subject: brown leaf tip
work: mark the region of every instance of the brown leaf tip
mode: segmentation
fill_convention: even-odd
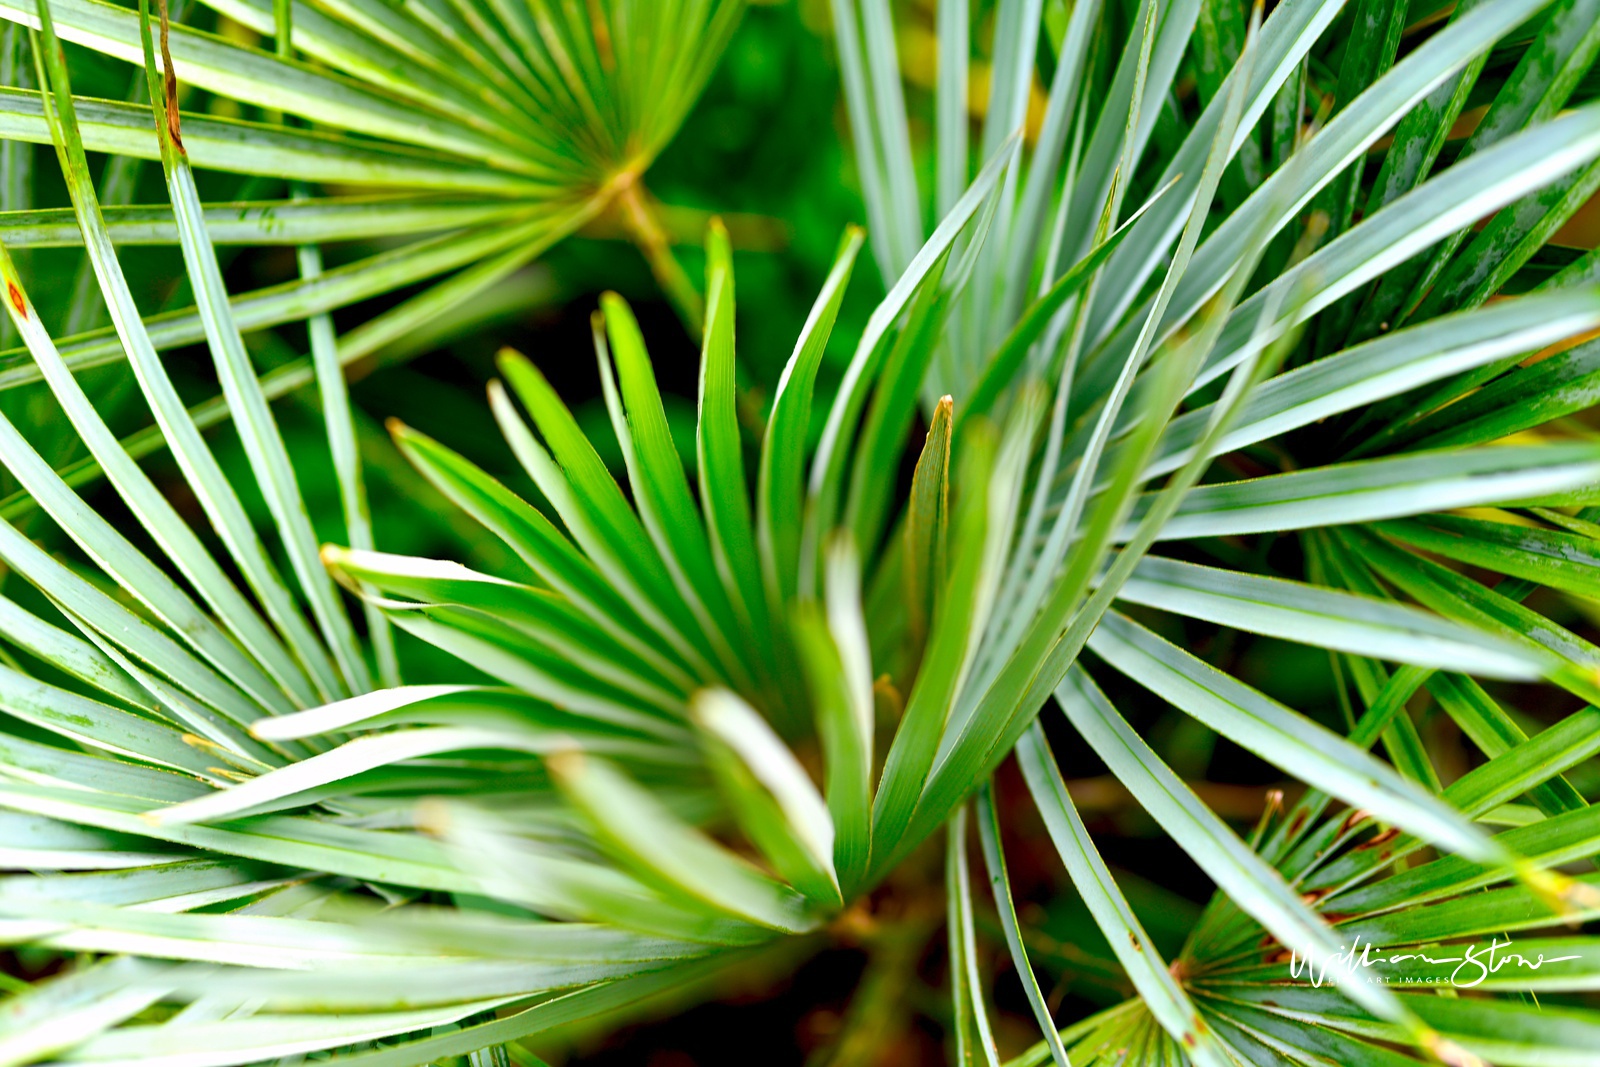
[[[1340,827],[1339,832],[1341,836],[1350,832],[1363,822],[1371,818],[1371,814],[1362,809],[1352,809]]]
[[[1355,847],[1354,851],[1363,851],[1379,848],[1399,837],[1401,831],[1396,827],[1389,827],[1378,834],[1368,841]]]
[[[160,24],[159,31],[160,51],[162,56],[166,123],[168,132],[175,148],[181,154],[186,155],[181,136],[181,126],[177,95],[177,80],[169,46],[169,35],[170,21],[167,0],[160,0],[159,7]]]

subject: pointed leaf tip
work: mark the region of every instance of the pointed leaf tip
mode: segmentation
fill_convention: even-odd
[[[576,747],[550,752],[545,758],[545,764],[552,775],[566,783],[570,783],[583,775],[585,768],[584,754]]]

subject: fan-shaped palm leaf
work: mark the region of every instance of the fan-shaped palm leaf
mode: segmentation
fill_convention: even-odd
[[[1562,866],[1596,851],[1584,797],[1560,775],[1600,746],[1591,707],[1530,736],[1473,677],[1548,682],[1594,699],[1593,646],[1520,603],[1535,585],[1582,596],[1600,448],[1547,422],[1575,408],[1517,362],[1600,326],[1587,258],[1527,296],[1484,304],[1534,253],[1600,151],[1600,112],[1563,106],[1599,35],[1584,3],[1465,6],[1394,62],[1402,19],[1376,3],[1336,35],[1337,3],[1289,2],[1236,27],[1237,50],[1195,30],[1200,4],[1145,4],[1129,26],[1095,4],[1078,4],[1056,39],[1056,83],[1032,152],[1018,144],[1042,23],[1039,3],[1002,0],[980,171],[967,183],[964,3],[941,4],[955,54],[940,84],[936,227],[924,237],[887,3],[833,8],[885,296],[855,343],[813,456],[805,445],[817,373],[863,234],[848,232],[779,384],[754,472],[746,472],[734,411],[734,287],[725,234],[711,233],[695,486],[683,472],[639,328],[620,298],[602,300],[594,346],[629,485],[625,494],[538,368],[506,352],[489,407],[549,510],[525,502],[459,455],[403,426],[395,439],[418,470],[529,565],[531,583],[357,547],[323,548],[323,562],[376,613],[488,675],[451,686],[374,686],[337,594],[312,562],[294,477],[242,349],[182,149],[159,106],[164,166],[205,335],[294,574],[280,578],[170,388],[143,322],[118,312],[117,335],[254,604],[202,554],[83,402],[8,259],[4,278],[32,359],[186,585],[97,520],[20,439],[0,433],[0,458],[138,612],[1,525],[0,557],[48,597],[64,625],[6,609],[7,639],[76,679],[72,687],[0,673],[0,707],[30,727],[0,734],[9,862],[43,872],[0,882],[5,937],[109,957],[18,997],[0,1029],[0,1059],[226,1065],[315,1052],[328,1062],[418,1064],[517,1039],[664,992],[829,924],[946,824],[954,1041],[962,1060],[997,1062],[966,851],[970,796],[1006,945],[1031,977],[989,778],[1014,748],[1054,844],[1139,998],[1068,1028],[1023,1061],[1069,1063],[1582,1062],[1595,1045],[1593,1012],[1407,993],[1337,975],[1332,986],[1298,986],[1281,952],[1321,961],[1350,939],[1420,947],[1593,917],[1600,887]],[[1038,722],[1053,696],[1072,728],[1220,888],[1175,966],[1164,965],[1078,817]],[[1247,843],[1163,763],[1101,688],[1120,676],[1308,786]],[[1148,609],[1328,648],[1355,682],[1342,735],[1158,636]],[[83,134],[45,18],[45,113],[102,286],[114,309],[129,305],[84,165]],[[1405,702],[1424,683],[1487,759],[1446,787],[1419,741]],[[1483,983],[1483,993],[1593,988],[1582,935],[1542,943],[1550,968]],[[1494,91],[1488,117],[1450,166],[1415,165],[1476,83]],[[1304,543],[1302,575],[1274,575],[1228,548],[1261,531],[1287,531]],[[1308,124],[1298,83],[1334,36],[1342,53],[1332,117]],[[1191,43],[1204,105],[1179,137],[1154,136]],[[930,426],[904,506],[889,495],[920,402]],[[1537,15],[1513,72],[1497,88],[1478,59]],[[1360,220],[1358,159],[1395,133]],[[1432,556],[1512,576],[1493,590]],[[1440,406],[1491,380],[1502,402]],[[153,79],[158,45],[148,16],[138,26]],[[1546,432],[1515,447],[1485,445],[1533,426]],[[1026,990],[1041,1025],[1056,1030],[1040,989]],[[1495,241],[1459,236],[1485,214]],[[1089,64],[1091,41],[1123,42]]]

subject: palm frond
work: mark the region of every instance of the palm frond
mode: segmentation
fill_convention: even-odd
[[[1592,598],[1600,446],[1564,418],[1585,405],[1600,298],[1583,268],[1488,304],[1578,203],[1600,151],[1600,109],[1570,98],[1600,39],[1588,0],[1505,0],[1411,27],[1386,5],[1293,0],[1246,19],[1209,3],[1077,4],[1057,38],[1036,1],[1001,0],[974,181],[964,114],[969,6],[946,0],[928,230],[887,2],[832,5],[883,297],[856,338],[831,401],[816,386],[864,234],[848,229],[782,375],[751,470],[735,413],[735,286],[725,232],[709,238],[694,479],[676,447],[644,334],[625,300],[608,293],[592,321],[595,356],[625,483],[533,360],[504,351],[488,407],[541,499],[531,503],[437,440],[395,423],[394,443],[424,477],[527,566],[514,578],[373,549],[338,364],[354,350],[492,282],[620,196],[680,121],[737,9],[724,3],[225,5],[229,18],[288,39],[273,55],[92,0],[8,13],[36,30],[42,92],[6,94],[5,128],[55,144],[112,328],[56,344],[14,259],[0,255],[10,317],[24,342],[4,381],[42,379],[160,554],[151,557],[97,515],[8,422],[0,422],[0,459],[90,564],[72,567],[0,522],[0,559],[43,594],[50,618],[0,604],[0,635],[51,670],[1,669],[0,861],[36,872],[0,878],[0,938],[103,957],[18,996],[0,1022],[0,1059],[220,1066],[311,1054],[328,1063],[414,1064],[521,1040],[655,996],[800,940],[829,938],[911,852],[944,830],[952,1043],[962,1063],[1001,1062],[980,935],[989,897],[1045,1042],[1012,1063],[1580,1063],[1592,1058],[1600,1021],[1592,1006],[1532,1006],[1520,997],[1595,989],[1594,937],[1556,928],[1600,917],[1600,876],[1573,866],[1600,850],[1587,798],[1565,774],[1599,749],[1595,645],[1547,616],[1548,603]],[[259,239],[272,206],[200,204],[191,170],[235,136],[286,169],[320,137],[286,121],[262,137],[180,112],[178,81],[349,134],[345,165],[404,189],[392,199],[290,199],[276,239],[305,248],[393,219],[437,236],[325,274],[307,252],[296,283],[236,298],[225,290],[215,244]],[[992,776],[1013,751],[1049,838],[1136,997],[1059,1031],[1030,965]],[[1219,890],[1168,964],[1079,814],[1045,727],[1083,742]],[[1122,710],[1138,689],[1306,787],[1246,838],[1180,777]],[[133,142],[126,110],[74,98],[57,37],[143,63],[172,211],[100,205],[85,151]],[[1337,663],[1348,719],[1336,730],[1165,638],[1186,620],[1313,645]],[[79,389],[73,370],[126,358],[223,553],[210,556]],[[352,544],[318,547],[268,401],[276,387],[319,381]],[[1515,931],[1550,967],[1494,970],[1458,998],[1401,990],[1323,964],[1361,943],[1432,957]],[[258,532],[200,430],[222,407],[185,408],[157,351],[195,341],[211,354],[271,526]],[[197,307],[149,322],[138,316],[114,247],[120,235],[180,243]],[[1464,774],[1434,765],[1406,705],[1426,689],[1483,756]],[[340,341],[325,316],[344,302],[453,269],[461,273]],[[310,359],[258,379],[239,331],[309,317]],[[461,661],[461,684],[407,686],[382,637],[391,625]],[[1585,704],[1551,724],[1509,711],[1496,679],[1556,686]],[[74,241],[62,215],[29,210],[0,223],[0,240]],[[1023,127],[1041,42],[1055,53],[1056,79],[1032,144]],[[1486,117],[1444,167],[1438,149],[1471,90],[1489,95]],[[971,884],[968,803],[974,798],[989,895]],[[435,200],[417,191],[469,171],[488,185]],[[1288,575],[1266,565],[1272,537],[1294,544]],[[917,452],[908,500],[894,498],[906,450]],[[1189,62],[1199,99],[1179,107],[1179,70]],[[1329,93],[1331,117],[1301,104],[1306,88]],[[1498,47],[1516,55],[1509,75],[1482,60]]]

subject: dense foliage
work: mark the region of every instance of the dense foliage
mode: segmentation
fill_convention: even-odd
[[[867,964],[816,1061],[881,1064],[929,1054],[910,1018],[924,1013],[957,1063],[1589,1066],[1600,1053],[1600,821],[1590,814],[1600,736],[1600,455],[1589,413],[1600,372],[1600,252],[1574,247],[1575,219],[1600,183],[1600,106],[1592,103],[1600,5],[1586,0],[1173,2],[840,0],[742,16],[735,0],[209,0],[197,11],[74,0],[2,0],[0,269],[15,348],[0,354],[0,458],[16,490],[0,508],[0,867],[0,930],[20,976],[0,1012],[0,1063],[533,1063],[592,1033],[846,944]],[[818,238],[852,202],[826,145],[776,145],[771,200],[705,170],[705,128],[744,106],[737,64],[781,55],[801,85],[826,47],[800,21],[827,26],[866,225]],[[574,306],[498,355],[485,409],[394,365],[447,344],[484,343],[518,301],[561,301]],[[353,366],[409,407],[382,441],[345,381]],[[834,249],[795,337],[770,350],[820,246]],[[582,295],[597,266],[625,273],[647,302]],[[703,281],[677,252],[704,207],[740,212],[705,222]],[[655,161],[697,204],[666,207],[643,184]],[[73,91],[128,65],[126,104]],[[820,109],[769,78],[774,115],[797,119]],[[574,341],[594,352],[598,394],[582,402]],[[390,503],[371,519],[365,468],[381,471]],[[785,1040],[740,1034],[741,1062]],[[909,1003],[931,969],[941,1006]],[[648,314],[653,286],[677,317]]]

